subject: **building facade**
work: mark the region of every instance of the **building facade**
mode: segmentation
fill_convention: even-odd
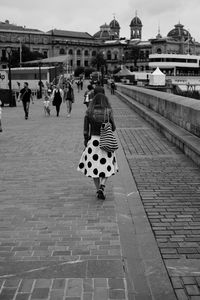
[[[120,27],[119,23],[115,18],[108,24],[101,25],[99,30],[93,36],[86,32],[80,32],[54,29],[47,32],[15,25],[8,22],[10,21],[0,22],[0,68],[7,68],[8,60],[7,48],[10,47],[21,51],[23,45],[29,48],[33,52],[40,52],[45,57],[66,56],[67,62],[69,69],[73,71],[78,67],[91,67],[91,62],[99,52],[103,53],[105,59],[107,64],[107,70],[111,72],[123,64],[127,66],[131,71],[135,70],[142,71],[149,70],[149,54],[162,53],[191,54],[200,55],[200,44],[193,39],[190,33],[186,30],[182,24],[177,24],[169,32],[166,37],[162,37],[159,31],[155,38],[145,41],[142,38],[142,22],[136,13],[134,18],[130,22],[130,38],[120,38]]]

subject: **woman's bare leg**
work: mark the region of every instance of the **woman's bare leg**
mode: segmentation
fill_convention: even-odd
[[[99,190],[100,182],[100,178],[93,178],[94,183],[97,190],[98,191]]]
[[[100,184],[101,185],[103,185],[105,187],[108,177],[103,177],[102,179],[101,177]]]

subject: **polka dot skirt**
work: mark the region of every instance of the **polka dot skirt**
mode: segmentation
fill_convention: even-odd
[[[111,152],[107,152],[100,149],[99,146],[99,141],[100,137],[98,136],[92,136],[90,140],[88,142],[87,146],[83,152],[78,166],[77,170],[82,172],[82,173],[88,177],[96,178],[101,177],[109,177],[117,172],[118,172],[118,167],[117,163],[116,154]]]

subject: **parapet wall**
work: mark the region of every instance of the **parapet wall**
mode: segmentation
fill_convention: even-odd
[[[128,86],[120,84],[117,84],[117,88],[116,95],[123,101],[133,109],[154,127],[164,135],[168,140],[174,144],[185,154],[189,157],[200,167],[200,100],[196,100],[175,95],[148,89],[132,86]]]
[[[121,84],[117,84],[117,91],[118,91],[127,96],[142,104],[152,110],[163,116],[174,123],[200,138],[200,100],[193,99],[179,96],[172,94],[157,91],[139,87],[135,86],[129,86]]]

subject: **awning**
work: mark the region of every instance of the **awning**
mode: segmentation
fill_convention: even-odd
[[[47,64],[49,65],[61,63],[67,63],[68,58],[67,55],[60,55],[62,56],[51,57],[43,59],[38,60],[28,61],[21,63],[24,65],[36,65],[40,64],[44,65]]]

